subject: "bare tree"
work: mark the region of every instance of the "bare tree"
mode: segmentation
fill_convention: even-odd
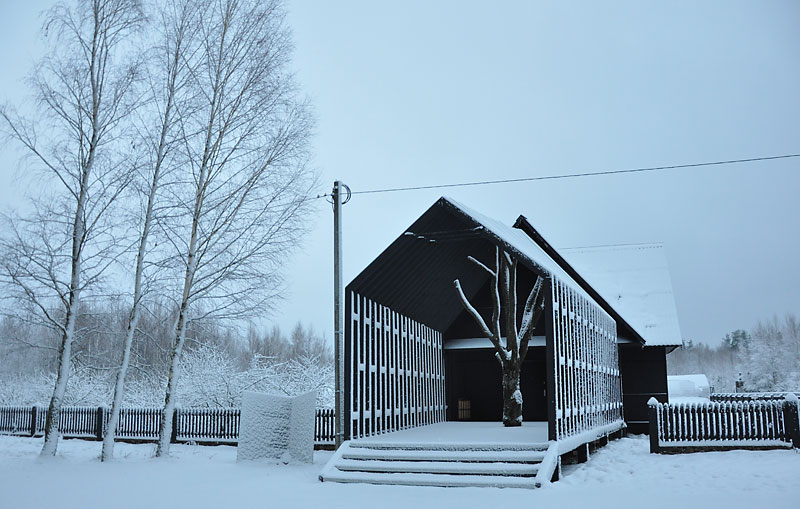
[[[114,391],[110,417],[104,438],[101,456],[101,461],[113,459],[114,441],[125,390],[125,382],[130,362],[132,345],[139,321],[145,293],[145,266],[149,248],[148,244],[157,208],[158,196],[164,174],[168,170],[173,150],[178,139],[176,135],[178,114],[183,109],[184,93],[189,81],[186,50],[191,47],[190,40],[193,34],[189,32],[193,25],[193,1],[174,3],[161,10],[157,33],[161,40],[147,70],[149,99],[140,118],[138,144],[146,163],[140,180],[144,184],[140,194],[143,198],[144,210],[137,217],[140,228],[134,272],[134,280],[132,300]]]
[[[42,170],[45,197],[34,204],[34,212],[26,217],[12,219],[4,242],[2,273],[18,302],[29,309],[60,336],[58,370],[47,418],[42,456],[56,455],[60,412],[70,372],[73,339],[79,332],[76,327],[83,292],[98,284],[113,259],[109,252],[117,246],[108,215],[109,210],[126,186],[130,173],[129,165],[114,146],[119,144],[121,128],[135,106],[131,92],[137,77],[135,60],[119,58],[127,39],[143,20],[138,0],[81,0],[71,7],[60,3],[49,11],[44,26],[45,35],[52,40],[52,51],[35,70],[32,83],[38,106],[36,120],[30,123],[6,106],[0,112],[10,135],[25,148],[36,168]]]
[[[496,247],[494,269],[472,257],[467,258],[487,272],[491,276],[492,317],[489,325],[467,298],[458,279],[453,282],[463,306],[483,333],[491,342],[495,349],[495,356],[502,368],[503,412],[502,420],[505,426],[520,426],[522,422],[522,409],[523,399],[520,387],[520,379],[522,364],[526,356],[530,339],[544,308],[544,296],[542,278],[538,277],[525,302],[520,328],[517,325],[517,259]],[[505,331],[505,339],[501,334],[501,329]]]
[[[193,107],[179,115],[182,154],[186,171],[185,178],[175,186],[176,203],[173,211],[158,222],[175,255],[168,261],[182,274],[175,285],[177,310],[167,385],[156,456],[168,455],[180,370],[180,361],[189,324],[195,320],[238,320],[265,309],[281,291],[279,267],[303,230],[300,219],[315,181],[307,165],[307,141],[313,125],[306,104],[297,97],[292,75],[287,70],[292,46],[281,1],[221,0],[200,2],[194,30],[199,40],[196,49],[185,52],[197,95]]]

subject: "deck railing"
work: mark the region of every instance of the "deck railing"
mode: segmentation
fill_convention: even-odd
[[[238,443],[240,408],[177,408],[173,416],[173,442],[220,443]],[[60,432],[63,437],[102,439],[110,417],[110,409],[103,407],[63,407],[61,413]],[[121,409],[116,435],[120,439],[148,441],[157,441],[162,408],[133,407]],[[35,436],[43,434],[46,420],[47,408],[38,406],[2,406],[0,410],[0,434]],[[316,410],[314,439],[317,446],[333,445],[335,435],[334,424],[334,413],[332,409],[321,408]]]
[[[758,400],[726,402],[678,403],[660,403],[653,398],[648,402],[650,426],[650,452],[686,452],[698,450],[731,449],[754,449],[792,447],[800,448],[800,430],[796,397],[790,396],[785,399]]]

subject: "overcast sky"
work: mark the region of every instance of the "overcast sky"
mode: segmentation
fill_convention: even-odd
[[[562,3],[514,2],[343,2],[295,1],[288,3],[296,48],[294,63],[299,82],[315,106],[319,124],[313,146],[324,192],[337,177],[356,190],[607,170],[800,153],[800,1],[771,1]],[[523,213],[554,246],[566,247],[659,241],[665,243],[683,338],[715,343],[729,330],[752,327],[760,319],[800,310],[800,159],[651,173],[428,191],[355,196],[344,208],[345,280],[349,281],[443,193],[507,223]],[[288,328],[299,319],[332,336],[332,217],[329,206],[320,199],[302,252],[287,263],[290,295],[266,321]],[[52,2],[33,0],[20,3],[4,0],[0,20],[0,99],[15,102],[25,91],[20,81],[41,49],[38,41],[39,12]],[[13,181],[17,155],[6,146],[0,154],[0,200],[11,206],[19,192]]]

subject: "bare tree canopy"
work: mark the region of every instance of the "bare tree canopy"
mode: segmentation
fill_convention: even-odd
[[[30,81],[36,104],[36,116],[28,120],[5,105],[0,111],[7,134],[26,149],[34,172],[41,172],[41,196],[33,204],[33,213],[23,217],[8,218],[8,226],[3,240],[2,276],[14,300],[25,310],[27,318],[39,321],[60,335],[58,374],[48,412],[42,455],[55,455],[57,445],[60,410],[70,371],[72,341],[79,332],[76,323],[83,292],[98,285],[120,246],[109,212],[131,179],[131,163],[124,150],[125,122],[139,103],[133,88],[138,78],[138,60],[122,53],[128,40],[144,20],[138,0],[84,0],[72,6],[58,4],[48,12],[43,29],[51,50],[37,66]]]
[[[308,205],[308,197],[315,182],[313,172],[307,167],[307,144],[313,125],[307,104],[298,96],[293,77],[287,68],[291,54],[290,32],[285,24],[285,14],[281,1],[228,0],[202,2],[196,8],[193,28],[198,44],[184,52],[195,92],[190,106],[178,114],[180,157],[184,172],[171,186],[175,197],[171,211],[160,218],[159,225],[172,253],[164,265],[180,276],[175,278],[175,305],[178,310],[165,403],[165,417],[172,414],[187,323],[197,319],[239,319],[265,309],[283,290],[278,269],[304,229],[300,217]],[[166,417],[162,419],[157,457],[168,453],[172,422]]]
[[[139,232],[133,274],[133,296],[118,369],[109,421],[104,435],[101,462],[113,458],[116,429],[125,392],[125,385],[134,338],[144,303],[144,299],[155,274],[145,274],[153,225],[172,204],[161,195],[162,182],[180,172],[180,159],[173,156],[179,142],[178,125],[179,114],[190,106],[191,95],[194,90],[185,51],[191,49],[194,35],[191,31],[193,27],[192,3],[185,2],[152,14],[159,20],[152,25],[152,31],[157,43],[153,51],[145,58],[143,105],[133,124],[135,128],[135,144],[141,163],[141,171],[136,174],[134,182],[141,207],[138,214],[134,214],[133,230]]]
[[[116,324],[107,345],[117,345],[119,358],[116,371],[112,411],[101,459],[113,458],[114,433],[131,359],[150,347],[134,348],[134,338],[144,333],[139,323],[154,316],[149,307],[167,309],[172,317],[162,326],[169,331],[165,416],[174,409],[184,343],[206,324],[236,324],[264,314],[284,290],[280,269],[304,231],[316,175],[309,165],[308,142],[314,127],[309,105],[299,93],[289,66],[292,48],[282,0],[155,0],[146,13],[140,0],[78,0],[72,5],[59,4],[48,12],[43,31],[52,48],[31,77],[37,113],[29,119],[7,105],[0,110],[4,132],[26,150],[31,168],[42,181],[29,214],[6,218],[0,262],[8,329],[20,331],[20,343],[31,339],[22,332],[36,328],[48,331],[48,337],[34,345],[59,351],[57,373],[49,409],[43,456],[56,453],[60,413],[72,367],[73,344],[85,346],[84,337],[101,337],[84,326],[93,321],[85,316],[100,299],[119,303],[126,284],[104,285],[112,273],[119,283],[130,273],[130,305],[125,323]],[[163,420],[157,456],[168,452],[171,419]],[[94,345],[96,349],[107,364],[109,346]]]

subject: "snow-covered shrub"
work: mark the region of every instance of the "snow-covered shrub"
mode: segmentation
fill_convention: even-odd
[[[6,406],[25,405],[34,405],[47,406],[52,396],[52,392],[55,381],[55,373],[41,372],[36,372],[28,375],[19,374],[0,378],[0,405]],[[70,406],[95,406],[106,405],[110,400],[113,387],[113,382],[108,373],[82,368],[74,367],[70,376],[65,395],[64,404]]]

